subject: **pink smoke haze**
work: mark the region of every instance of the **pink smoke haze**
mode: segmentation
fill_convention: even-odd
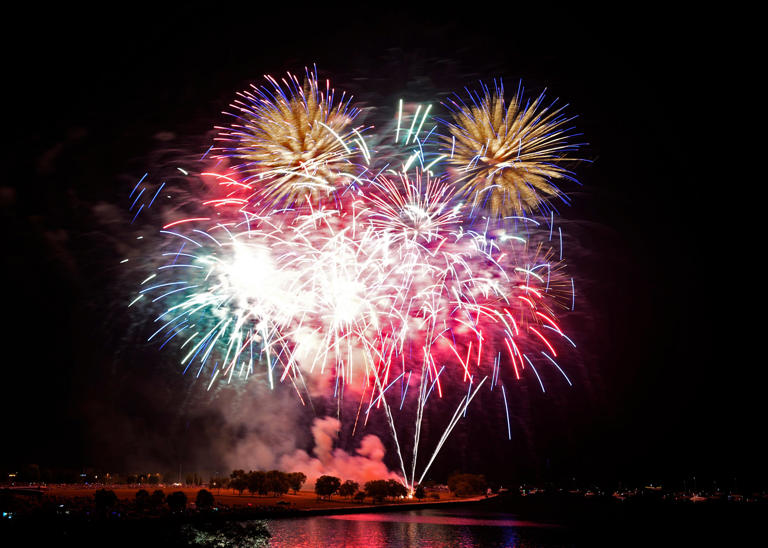
[[[388,469],[383,460],[386,453],[384,445],[377,436],[371,434],[364,436],[354,454],[350,454],[342,449],[333,447],[341,427],[340,421],[332,417],[315,418],[312,428],[315,443],[314,452],[316,457],[310,456],[306,451],[298,450],[291,454],[282,456],[279,461],[279,469],[292,472],[296,471],[303,472],[308,478],[305,487],[312,488],[317,478],[323,475],[338,476],[342,481],[351,480],[357,482],[362,487],[365,482],[380,479],[394,479],[402,482],[401,477]]]

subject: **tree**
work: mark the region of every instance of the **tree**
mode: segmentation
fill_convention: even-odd
[[[137,491],[135,497],[135,504],[138,509],[144,509],[150,506],[150,496],[149,492],[144,489],[140,489],[142,490]]]
[[[185,485],[193,485],[198,486],[202,485],[202,477],[195,472],[186,475],[185,480]]]
[[[382,502],[388,495],[388,482],[385,480],[373,480],[365,483],[364,488],[365,494],[375,502]]]
[[[418,485],[415,490],[414,495],[419,501],[423,500],[426,496],[426,491],[423,485]]]
[[[339,487],[339,495],[348,497],[351,499],[355,494],[358,490],[359,484],[351,480],[347,480]]]
[[[247,476],[244,470],[239,469],[233,471],[230,476],[229,486],[234,490],[238,490],[241,496],[243,492],[248,486],[248,481]]]
[[[113,507],[117,501],[117,497],[113,490],[99,489],[94,494],[94,502],[95,506],[99,509],[105,510]]]
[[[169,507],[173,511],[182,511],[186,509],[187,499],[186,495],[181,491],[176,491],[167,496],[166,501]]]
[[[460,497],[475,495],[484,493],[487,485],[483,475],[464,473],[456,473],[448,478],[448,486],[451,492]]]
[[[225,477],[216,476],[212,476],[209,481],[209,487],[213,489],[214,488],[218,489],[218,494],[221,494],[221,489],[227,486],[229,482],[229,478]]]
[[[365,496],[366,496],[365,492],[361,491],[358,491],[354,496],[354,500],[361,503],[364,502]]]
[[[324,497],[330,499],[332,495],[338,491],[341,485],[341,480],[337,477],[327,475],[323,475],[316,480],[315,487],[315,491],[319,498],[323,498]]]
[[[249,471],[246,475],[247,488],[251,494],[257,493],[261,495],[265,495],[268,493],[266,483],[266,474],[262,471]]]
[[[202,489],[198,491],[196,498],[196,507],[204,510],[209,509],[214,506],[215,501],[213,496],[207,489]]]
[[[387,480],[387,495],[395,500],[399,498],[404,497],[408,494],[406,487],[401,483],[393,479]]]
[[[288,474],[288,479],[290,487],[294,492],[295,495],[299,491],[306,480],[307,479],[305,474],[301,472],[294,472]]]
[[[287,493],[291,487],[286,473],[278,470],[271,470],[265,474],[265,486],[266,490],[274,495],[279,497]]]

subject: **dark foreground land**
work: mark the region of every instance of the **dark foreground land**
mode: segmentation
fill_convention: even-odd
[[[438,507],[460,515],[464,512],[511,515],[519,519],[556,525],[562,532],[562,546],[765,546],[767,539],[763,525],[768,517],[768,505],[764,502],[733,504],[717,501],[699,503],[668,501],[655,498],[639,498],[621,501],[608,497],[585,498],[556,493],[522,497],[516,493],[506,493],[486,500],[415,505],[362,505],[355,508],[336,508],[301,510],[272,506],[230,508],[223,511],[190,511],[151,516],[116,516],[109,512],[97,512],[86,515],[66,515],[52,507],[24,519],[4,520],[0,528],[0,536],[5,546],[59,544],[63,542],[79,546],[211,546],[267,546],[270,538],[266,525],[267,520],[335,513],[398,511],[407,511]]]
[[[362,504],[338,497],[331,500],[321,500],[314,493],[306,492],[280,497],[239,496],[232,492],[217,497],[217,501],[211,508],[199,509],[190,504],[179,510],[172,510],[166,506],[138,507],[129,495],[135,495],[135,489],[117,489],[111,492],[119,495],[109,507],[98,506],[92,490],[59,487],[51,491],[39,491],[33,488],[17,490],[0,489],[4,509],[13,508],[12,512],[4,511],[0,527],[0,538],[12,545],[40,545],[68,543],[79,546],[136,546],[149,542],[154,546],[252,546],[267,545],[270,537],[265,520],[374,512],[398,512],[436,508],[452,509],[464,507],[486,497],[481,496],[461,499],[445,494],[437,500],[418,501],[404,500]]]
[[[709,501],[702,503],[682,502],[640,497],[623,501],[619,501],[607,496],[588,499],[563,493],[522,497],[517,494],[497,497],[477,504],[488,511],[510,513],[527,520],[555,524],[566,530],[567,545],[580,546],[649,546],[721,546],[725,547],[764,546],[768,545],[768,502],[732,504],[722,501]]]

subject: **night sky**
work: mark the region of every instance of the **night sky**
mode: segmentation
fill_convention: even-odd
[[[338,86],[384,108],[393,97],[432,102],[479,80],[502,76],[510,89],[521,79],[527,87],[567,101],[587,145],[577,172],[583,185],[570,187],[574,205],[561,211],[571,242],[569,269],[577,276],[581,310],[570,327],[580,347],[575,384],[529,397],[518,437],[508,443],[503,424],[468,420],[434,472],[438,476],[459,467],[498,477],[589,477],[608,480],[701,477],[763,481],[764,366],[753,334],[762,321],[748,319],[741,309],[761,290],[755,250],[741,251],[748,224],[739,222],[742,184],[737,177],[716,181],[711,164],[722,161],[715,121],[728,110],[712,99],[723,61],[717,43],[691,15],[664,19],[646,12],[610,19],[574,12],[476,12],[467,17],[412,12],[333,15],[308,12],[267,13],[250,8],[218,14],[211,7],[125,13],[116,18],[69,11],[26,14],[17,37],[6,34],[4,166],[0,199],[3,228],[3,442],[2,467],[29,464],[111,468],[195,466],[208,469],[217,466],[215,452],[203,447],[220,425],[206,413],[205,400],[155,349],[139,343],[146,334],[124,308],[127,288],[119,273],[120,230],[93,215],[97,203],[126,209],[128,192],[164,146],[204,152],[207,132],[226,121],[221,114],[237,91],[267,75],[300,70],[313,63]]]

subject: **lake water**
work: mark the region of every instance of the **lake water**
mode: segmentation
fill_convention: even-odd
[[[337,546],[360,547],[395,546],[402,547],[470,547],[474,546],[501,547],[539,547],[572,546],[566,531],[556,525],[522,520],[510,514],[458,509],[426,509],[403,512],[379,513],[368,513],[289,519],[268,520],[267,525],[272,537],[269,545],[277,547],[326,547]]]

